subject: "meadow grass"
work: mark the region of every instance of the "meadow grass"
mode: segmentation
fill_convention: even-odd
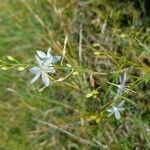
[[[78,0],[63,0],[59,1],[55,0],[0,0],[0,68],[0,149],[5,150],[21,150],[78,149],[94,149],[129,150],[133,149],[140,150],[148,150],[150,146],[149,110],[150,86],[150,61],[149,57],[150,51],[150,30],[148,22],[140,17],[140,11],[135,9],[132,1],[122,2],[115,0],[111,2],[106,0],[98,1],[100,0]],[[30,86],[30,80],[33,77],[29,70],[34,64],[34,56],[37,50],[41,50],[46,51],[50,46],[52,49],[52,53],[62,56],[64,51],[64,41],[67,35],[68,39],[66,46],[66,51],[62,66],[56,65],[57,73],[51,77],[56,78],[64,77],[70,73],[72,69],[66,66],[71,65],[74,71],[69,77],[62,82],[57,82],[50,87],[41,92],[38,92],[42,85],[40,81]],[[118,84],[119,75],[123,75],[127,71],[127,82],[130,89],[137,93],[125,93],[118,98],[117,103],[125,99],[125,111],[121,114],[122,118],[117,121],[114,116],[108,117],[107,109],[114,100],[117,88],[110,83]],[[22,63],[17,65],[13,62],[7,59],[7,56],[11,56]],[[22,71],[16,70],[21,66],[26,68]],[[12,67],[6,70],[2,67]],[[7,65],[3,61],[9,62]]]

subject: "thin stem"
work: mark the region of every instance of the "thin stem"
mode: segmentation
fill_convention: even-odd
[[[83,24],[81,22],[80,27],[80,31],[79,44],[79,60],[82,65],[82,45],[83,31]]]
[[[51,123],[48,123],[46,122],[32,117],[32,119],[36,121],[46,125],[49,126],[49,127],[59,131],[65,134],[74,139],[83,144],[85,144],[90,145],[96,147],[100,147],[96,144],[91,142],[76,135],[75,135],[72,133],[63,129],[64,128],[61,128]]]
[[[63,61],[66,53],[66,47],[68,39],[68,36],[65,37],[63,52],[63,56],[61,60],[61,67],[63,65]]]

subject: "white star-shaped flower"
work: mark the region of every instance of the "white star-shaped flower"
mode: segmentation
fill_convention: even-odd
[[[124,92],[127,93],[132,93],[130,92],[135,93],[136,93],[136,92],[128,88],[130,87],[126,85],[127,80],[127,76],[126,71],[123,76],[124,77],[119,76],[119,80],[120,84],[116,84],[108,82],[108,83],[117,87],[118,88],[117,91],[117,98],[120,94],[121,96]]]
[[[123,92],[128,93],[136,93],[136,92],[128,88],[130,87],[126,85],[127,80],[127,76],[126,71],[123,76],[124,77],[119,76],[119,78],[120,84],[115,86],[117,86],[118,87],[117,91],[118,95],[122,94]]]
[[[36,60],[37,66],[34,67],[30,69],[30,72],[36,75],[35,76],[31,81],[31,84],[38,80],[41,76],[43,82],[47,88],[50,84],[50,81],[48,73],[55,73],[55,70],[53,64],[54,63],[60,60],[62,58],[59,56],[52,56],[50,52],[50,48],[47,53],[46,55],[45,53],[41,51],[37,51],[37,55],[35,56]]]
[[[48,53],[45,53],[41,51],[37,50],[37,55],[40,59],[42,62],[43,63],[52,64],[57,62],[62,58],[59,56],[52,56],[51,53],[51,48],[49,48],[47,52]]]
[[[42,61],[39,59],[40,58],[36,56],[36,61],[38,65],[39,66],[36,66],[30,69],[30,72],[34,74],[35,74],[35,76],[31,81],[31,83],[33,83],[39,79],[41,75],[42,79],[42,80],[45,85],[45,86],[49,86],[50,85],[50,81],[49,78],[48,73],[55,73],[55,70],[53,66],[49,64],[43,63],[42,65]]]
[[[120,113],[126,109],[123,107],[124,103],[124,101],[123,101],[116,106],[112,106],[112,108],[108,109],[107,108],[107,112],[109,112],[109,115],[107,116],[110,116],[114,114],[117,120],[119,120],[121,117]]]
[[[121,75],[120,77],[119,75],[119,79],[120,85],[117,85],[118,89],[117,92],[118,94],[122,94],[124,92],[122,91],[127,91],[128,90],[127,87],[129,86],[126,86],[127,76],[125,72],[122,79]]]

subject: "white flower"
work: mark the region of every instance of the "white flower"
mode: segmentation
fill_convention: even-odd
[[[108,109],[107,108],[107,112],[111,113],[107,116],[110,116],[114,114],[117,120],[119,120],[121,117],[120,112],[124,111],[125,109],[126,108],[122,107],[124,105],[124,101],[122,101],[122,102],[117,105],[119,106],[114,107],[116,106],[112,106],[112,108]]]
[[[123,76],[123,77],[122,79],[120,75],[119,77],[120,85],[116,85],[118,88],[117,92],[118,94],[119,95],[123,93],[124,92],[129,93],[133,92],[131,93],[136,93],[136,92],[130,89],[129,90],[129,86],[126,86],[127,76],[126,71]]]
[[[127,89],[128,86],[126,86],[127,76],[125,72],[122,79],[120,75],[119,78],[120,85],[117,85],[118,89],[117,92],[118,94],[122,94],[124,90],[126,93]]]
[[[48,73],[55,73],[55,70],[52,63],[54,63],[60,60],[61,57],[59,56],[52,56],[50,53],[50,48],[47,53],[46,55],[45,53],[41,51],[37,51],[37,55],[35,56],[36,60],[37,66],[34,67],[30,69],[30,72],[36,75],[35,76],[31,81],[31,84],[38,80],[41,76],[43,82],[47,88],[50,84],[50,81]]]
[[[108,83],[117,87],[118,87],[117,92],[117,96],[116,96],[117,98],[119,94],[120,95],[124,93],[122,92],[130,93],[128,92],[132,93],[130,92],[136,93],[136,92],[128,88],[130,86],[126,86],[127,76],[126,71],[123,76],[124,77],[119,76],[119,80],[120,84],[116,84],[108,82]]]
[[[41,51],[37,50],[37,55],[40,59],[42,63],[52,64],[57,62],[62,58],[59,56],[52,56],[51,53],[51,48],[49,48],[47,52],[48,53],[45,53]]]
[[[39,66],[36,66],[30,69],[30,72],[36,75],[35,76],[31,81],[31,85],[33,83],[40,78],[41,75],[42,79],[42,80],[45,85],[45,86],[49,86],[50,85],[50,81],[49,78],[48,73],[55,73],[55,68],[54,70],[53,66],[49,66],[49,64],[44,64],[43,62],[43,65],[41,61],[36,55],[36,61],[38,65]]]
[[[119,80],[120,84],[116,84],[109,82],[108,83],[117,87],[118,88],[117,91],[117,96],[121,94],[125,91],[126,93],[128,90],[127,86],[128,87],[127,85],[126,87],[127,76],[125,72],[122,79],[121,75],[120,77],[119,75]]]

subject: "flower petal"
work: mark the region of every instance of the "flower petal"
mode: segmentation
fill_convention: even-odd
[[[109,112],[108,118],[109,117],[114,113],[114,109],[112,107],[111,109],[107,109],[107,112]]]
[[[50,84],[50,81],[48,76],[44,71],[42,74],[42,80],[46,87],[47,85],[47,88]]]
[[[123,83],[125,84],[127,80],[127,75],[125,71],[123,78]]]
[[[115,112],[111,112],[108,116],[109,117]]]
[[[121,95],[123,92],[123,90],[121,86],[117,89],[117,93]]]
[[[30,83],[33,84],[37,79],[38,81],[39,76],[40,78],[41,73],[38,74],[32,79]]]
[[[41,51],[38,51],[37,49],[37,53],[38,57],[43,58],[41,59],[46,59],[47,57],[45,53]]]
[[[48,68],[44,68],[44,72],[49,73],[55,73],[55,71],[54,67],[50,67]]]
[[[36,67],[31,68],[29,71],[34,74],[39,74],[41,72],[39,67],[36,66]]]
[[[123,101],[119,103],[117,107],[119,107],[119,108],[123,106],[125,102],[124,99]]]
[[[47,58],[50,58],[52,56],[51,53],[51,49],[50,46],[47,52]]]
[[[107,112],[113,112],[113,109],[107,109]]]
[[[122,83],[122,79],[120,75],[119,78],[119,82]]]
[[[115,116],[118,121],[121,117],[120,112],[117,110],[115,110]]]
[[[116,108],[120,111],[124,111],[126,109],[123,107],[119,108]]]
[[[36,62],[41,68],[43,62],[44,61],[40,60],[40,58],[36,55],[35,54]]]
[[[52,56],[49,58],[45,60],[47,61],[44,61],[43,65],[46,66],[52,66]]]
[[[62,56],[53,56],[53,58],[52,63],[56,63],[56,62],[60,61],[61,57]]]

